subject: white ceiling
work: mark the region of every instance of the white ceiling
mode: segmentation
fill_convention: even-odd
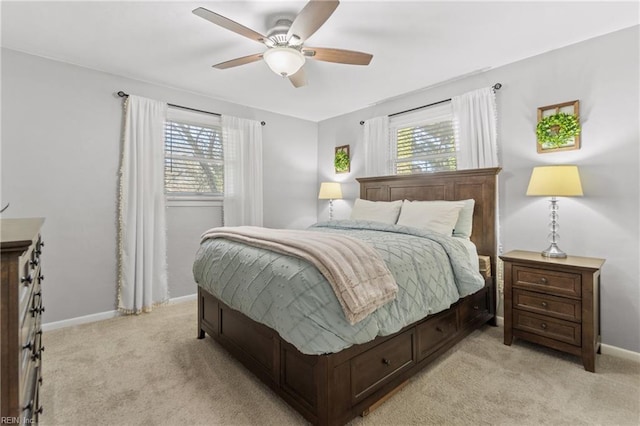
[[[283,15],[295,16],[305,5],[306,1],[122,2],[1,2],[2,46],[107,72],[201,94],[245,105],[315,121],[347,113],[404,93],[421,89],[456,77],[499,66],[639,23],[638,2],[502,2],[354,1],[344,0],[329,19],[307,42],[307,46],[340,48],[371,53],[375,56],[368,67],[346,65],[307,60],[308,86],[296,89],[288,81],[274,74],[263,61],[225,70],[212,69],[211,65],[234,58],[264,51],[264,46],[215,25],[192,14],[193,9],[202,6],[264,34],[276,18]]]

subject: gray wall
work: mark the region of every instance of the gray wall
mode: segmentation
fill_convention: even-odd
[[[344,195],[346,199],[335,203],[337,218],[348,218],[353,199],[359,194],[355,177],[363,174],[362,130],[359,121],[412,108],[500,82],[504,87],[497,93],[499,154],[502,171],[499,178],[499,207],[503,251],[518,249],[537,251],[547,248],[548,202],[545,198],[528,198],[525,194],[532,167],[545,164],[577,164],[580,168],[585,197],[560,199],[560,247],[569,254],[607,258],[602,275],[602,337],[604,343],[640,353],[639,190],[639,79],[639,27],[636,26],[440,86],[319,123],[318,158],[318,181],[333,180],[345,182]],[[573,151],[537,154],[535,137],[537,107],[579,99],[582,127],[582,149]],[[332,166],[333,148],[350,143],[353,159],[349,175],[334,175]],[[327,203],[319,201],[318,218],[323,221],[328,217]]]
[[[264,226],[303,228],[316,221],[317,171],[317,127],[315,123],[204,97],[13,51],[2,48],[2,91],[1,200],[12,204],[3,217],[45,217],[44,238],[46,242],[46,254],[43,264],[46,278],[43,288],[46,306],[44,321],[50,322],[114,310],[116,297],[116,210],[117,178],[122,118],[122,100],[113,94],[119,90],[180,105],[268,122],[263,128],[264,182]],[[168,260],[171,297],[194,294],[195,288],[191,274],[191,266],[201,232],[220,223],[220,207],[192,206],[168,207]]]

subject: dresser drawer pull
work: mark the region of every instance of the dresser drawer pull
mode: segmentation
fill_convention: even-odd
[[[31,275],[29,275],[25,277],[21,277],[21,282],[25,284],[25,286],[27,286],[33,282],[33,279]]]
[[[541,303],[542,308],[543,307],[546,308],[548,307],[548,303],[544,301]]]
[[[23,351],[24,350],[28,349],[30,350],[34,347],[34,343],[36,343],[32,340],[27,343],[27,344],[22,346]]]
[[[475,310],[479,310],[479,305],[474,305],[473,308]]]
[[[542,323],[541,326],[542,329],[546,329],[547,328],[547,324],[546,323]]]
[[[547,284],[548,282],[547,278],[543,277],[541,277],[539,281],[542,284]]]
[[[44,281],[44,277],[43,275],[39,275],[38,279],[40,280],[38,281]]]
[[[437,326],[436,329],[436,331],[441,333],[445,331],[439,326]]]
[[[40,307],[38,308],[34,308],[30,309],[30,311],[32,315],[32,317],[34,317],[38,314],[43,314],[41,313],[45,312],[45,308],[44,307]]]
[[[42,353],[45,349],[45,348],[43,345],[37,352],[33,353],[31,357],[32,361],[34,361],[38,359],[41,359]]]
[[[33,260],[32,260],[29,262],[31,266],[35,267],[36,266],[39,264],[39,259],[37,258]]]
[[[33,400],[31,400],[23,409],[23,411],[31,410],[33,407]]]
[[[383,358],[382,361],[382,363],[386,365],[386,366],[390,366],[391,365],[391,361],[389,359]]]
[[[38,382],[41,386],[43,382],[43,377],[41,376],[38,380]]]
[[[37,414],[42,414],[43,412],[43,406],[41,406],[34,412]]]

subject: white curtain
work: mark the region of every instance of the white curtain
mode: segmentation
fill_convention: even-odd
[[[394,174],[395,153],[392,149],[389,128],[389,116],[382,116],[367,120],[364,124],[364,134],[363,138],[365,165],[365,176],[381,176]]]
[[[222,116],[224,164],[224,226],[239,226],[243,225],[258,226],[263,226],[263,178],[262,155],[262,128],[259,122],[251,120],[228,116]]]
[[[161,102],[130,95],[125,102],[125,119],[120,172],[119,215],[119,263],[118,308],[122,313],[133,314],[151,311],[152,307],[168,300],[168,292],[166,254],[166,226],[164,180],[164,128],[168,106]]]
[[[458,142],[457,169],[465,169],[493,167],[498,166],[497,143],[497,113],[494,89],[490,87],[473,91],[452,98],[452,103],[454,118],[458,133]]]

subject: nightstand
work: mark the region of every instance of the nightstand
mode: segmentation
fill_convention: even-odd
[[[516,250],[500,256],[504,263],[504,345],[511,345],[514,336],[558,350],[580,356],[585,369],[595,373],[595,354],[600,352],[600,321],[599,316],[600,290],[600,271],[605,259],[571,256],[563,259],[543,257],[539,252],[520,251]]]

